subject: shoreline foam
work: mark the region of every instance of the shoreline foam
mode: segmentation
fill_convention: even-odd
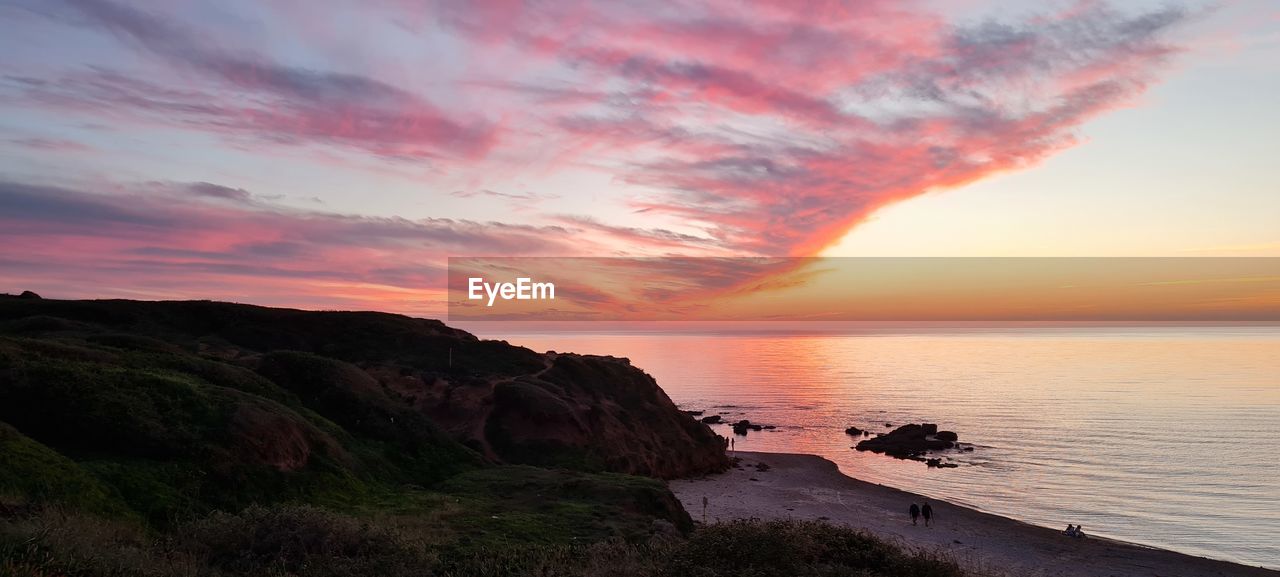
[[[1168,577],[1280,577],[1280,571],[1210,559],[1106,538],[1070,539],[1058,531],[929,497],[937,518],[934,527],[910,524],[906,511],[910,502],[924,502],[924,496],[856,479],[841,473],[834,462],[815,455],[739,451],[740,467],[721,474],[670,482],[671,488],[695,520],[703,520],[703,496],[707,497],[706,522],[739,518],[776,518],[821,519],[858,528],[907,546],[937,551],[982,573],[1051,577],[1061,576]],[[759,463],[769,465],[766,471],[756,470]]]

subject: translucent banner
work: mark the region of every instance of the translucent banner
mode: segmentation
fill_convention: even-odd
[[[456,257],[449,259],[449,320],[542,321],[931,321],[1280,322],[1280,258],[706,258]]]

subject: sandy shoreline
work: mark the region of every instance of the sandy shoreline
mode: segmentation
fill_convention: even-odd
[[[993,573],[1022,576],[1157,577],[1280,577],[1280,572],[1208,559],[1106,539],[1074,540],[1057,531],[929,498],[937,519],[934,527],[912,526],[905,512],[910,502],[923,503],[923,496],[843,476],[833,462],[814,455],[738,452],[742,468],[703,478],[672,481],[669,486],[696,520],[702,520],[704,495],[707,499],[706,518],[708,522],[741,518],[772,518],[824,519],[858,528],[906,545],[940,551],[979,570],[994,569]],[[756,463],[769,464],[769,471],[757,471]]]

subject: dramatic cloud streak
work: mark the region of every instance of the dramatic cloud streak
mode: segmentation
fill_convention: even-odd
[[[100,166],[58,175],[62,187],[6,182],[0,192],[10,268],[29,282],[84,280],[135,291],[182,282],[156,294],[225,295],[260,278],[279,297],[307,281],[385,286],[390,291],[444,288],[437,271],[449,254],[815,255],[885,204],[1029,166],[1076,143],[1078,128],[1099,115],[1129,104],[1157,79],[1176,48],[1169,33],[1192,15],[1178,6],[1131,12],[1089,1],[1039,15],[953,23],[915,2],[765,2],[746,5],[710,0],[662,6],[590,1],[526,3],[498,0],[371,3],[255,10],[233,3],[181,15],[164,6],[137,7],[107,0],[18,1],[8,9],[12,22],[50,29],[44,51],[74,53],[77,46],[96,47],[53,64],[16,59],[0,79],[0,107],[76,121],[49,135],[33,128],[0,144],[29,155],[110,154],[141,159],[117,176]],[[368,214],[321,213],[272,204],[271,199],[317,195],[302,183],[263,191],[244,178],[149,176],[155,154],[174,155],[174,135],[204,138],[239,152],[271,157],[285,155],[372,181],[395,179],[417,191],[401,208],[427,218],[398,218],[384,205]],[[103,146],[102,131],[134,135],[144,152]],[[461,207],[482,207],[492,218],[452,218]],[[100,131],[89,145],[78,139],[88,126]],[[235,174],[236,166],[217,166],[216,174]]]
[[[3,264],[10,282],[57,283],[70,289],[85,282],[95,291],[120,284],[121,274],[130,276],[130,290],[119,293],[168,298],[190,295],[283,304],[305,302],[369,307],[391,301],[401,310],[440,312],[445,279],[441,255],[456,251],[489,254],[560,253],[571,249],[572,229],[437,219],[376,218],[287,209],[253,199],[249,192],[208,183],[138,185],[122,192],[118,185],[104,186],[111,194],[0,181],[0,241],[6,248]]]
[[[837,12],[831,20],[801,21],[812,13],[765,9],[692,20],[695,24],[595,15],[587,33],[559,39],[553,54],[575,67],[612,80],[628,92],[648,95],[644,101],[597,102],[594,110],[562,120],[562,125],[581,138],[603,141],[604,146],[651,152],[645,161],[619,166],[621,177],[655,191],[636,205],[707,226],[731,248],[762,254],[810,254],[833,242],[878,207],[931,190],[961,185],[1001,171],[1024,167],[1074,143],[1074,130],[1099,114],[1126,104],[1143,91],[1171,49],[1161,36],[1188,15],[1176,6],[1131,16],[1097,3],[1082,4],[1076,10],[1015,22],[988,21],[969,27],[951,27],[921,15],[887,10],[875,3],[861,12]],[[529,49],[545,43],[533,34]],[[874,28],[895,33],[870,34]]]

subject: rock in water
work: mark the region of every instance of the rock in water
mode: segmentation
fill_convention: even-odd
[[[748,420],[744,419],[737,422],[732,425],[734,433],[737,435],[741,435],[745,436],[749,430],[760,431],[766,427],[761,425],[752,423]]]
[[[860,451],[868,451],[885,454],[896,458],[921,460],[927,452],[953,448],[956,437],[954,433],[945,431],[936,435],[929,433],[931,429],[936,432],[936,425],[907,424],[883,435],[861,441],[854,447]],[[941,438],[943,433],[949,433],[949,439]]]

